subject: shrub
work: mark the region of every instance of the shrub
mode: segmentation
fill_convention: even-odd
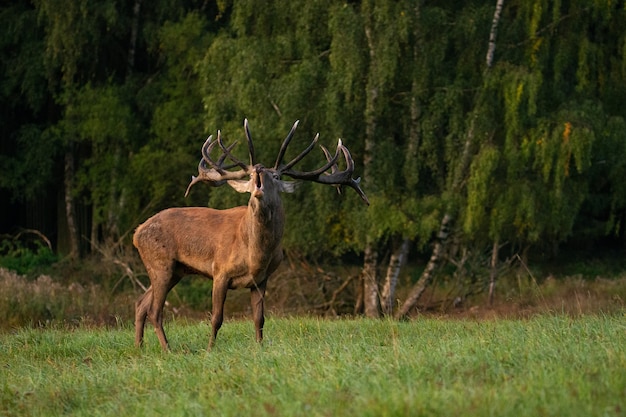
[[[0,266],[17,272],[19,274],[26,274],[38,269],[49,266],[57,262],[59,258],[52,250],[48,240],[24,240],[25,233],[21,233],[17,235],[5,237],[0,241]]]

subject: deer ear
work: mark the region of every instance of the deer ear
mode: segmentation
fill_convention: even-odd
[[[301,182],[291,181],[285,181],[281,180],[279,181],[280,187],[280,191],[289,193],[293,193],[299,186]]]
[[[243,193],[250,192],[250,188],[251,180],[228,180],[227,183],[236,191],[240,193]]]

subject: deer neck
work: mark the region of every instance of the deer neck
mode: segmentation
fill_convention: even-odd
[[[279,196],[272,199],[267,194],[262,198],[251,197],[249,202],[247,211],[246,228],[249,246],[253,247],[260,252],[270,256],[274,249],[280,244],[284,229],[284,212],[281,201]]]

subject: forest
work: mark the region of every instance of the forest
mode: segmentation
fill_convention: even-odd
[[[219,130],[227,142],[240,141],[233,152],[245,159],[244,118],[249,121],[259,161],[274,161],[282,140],[296,119],[300,124],[286,158],[293,158],[319,133],[319,142],[333,151],[339,138],[350,149],[369,207],[349,188],[339,195],[333,187],[304,182],[297,192],[284,196],[286,223],[283,244],[287,257],[316,265],[356,264],[360,270],[354,311],[370,317],[407,315],[442,268],[460,279],[467,293],[477,287],[491,295],[502,272],[511,263],[526,268],[538,259],[556,259],[567,253],[602,251],[626,255],[626,3],[613,0],[474,0],[467,1],[387,0],[334,1],[330,0],[255,1],[243,0],[22,0],[0,4],[0,124],[2,132],[0,147],[0,249],[3,256],[16,251],[27,234],[67,263],[105,256],[124,266],[123,257],[136,256],[131,239],[136,226],[163,208],[189,206],[225,208],[246,203],[247,198],[226,188],[196,187],[185,197],[191,175],[196,175],[202,143]],[[404,266],[420,261],[421,267],[398,302],[397,287]],[[325,156],[316,148],[301,163],[303,169],[315,169]]]

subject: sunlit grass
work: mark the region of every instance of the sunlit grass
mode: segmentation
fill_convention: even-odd
[[[626,410],[626,315],[570,317],[545,315],[526,320],[493,320],[487,321],[422,319],[406,322],[359,319],[327,320],[303,317],[267,319],[265,343],[260,347],[254,340],[253,327],[250,321],[227,321],[213,350],[207,353],[209,323],[179,321],[169,322],[166,328],[172,347],[171,353],[162,353],[152,330],[148,331],[144,350],[134,349],[132,330],[127,324],[115,329],[24,329],[0,336],[0,379],[2,383],[0,415],[210,415],[231,416],[296,415],[343,416],[366,415],[556,415],[622,415]]]

